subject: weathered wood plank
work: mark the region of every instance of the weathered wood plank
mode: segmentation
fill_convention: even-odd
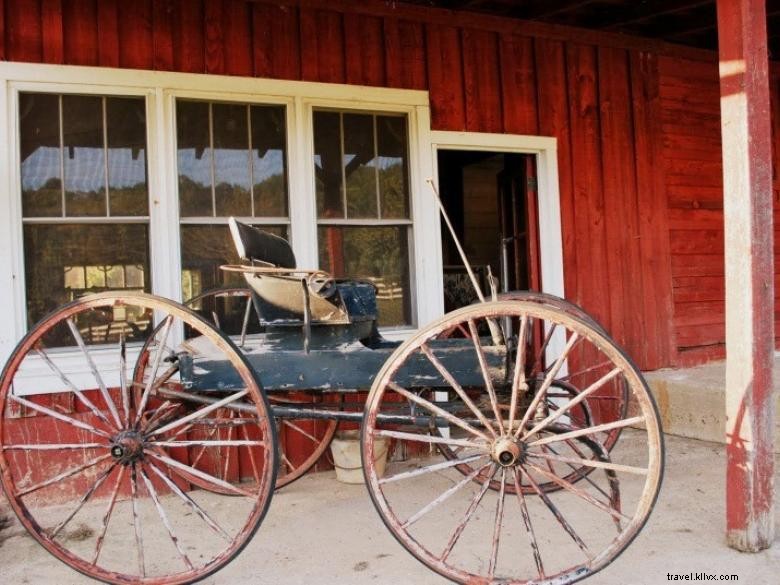
[[[41,9],[40,0],[33,0],[29,2],[19,2],[9,1],[5,6],[6,55],[8,60],[30,62],[40,62],[43,54],[42,45]]]
[[[503,120],[503,131],[507,133],[537,135],[539,129],[537,99],[536,65],[533,40],[529,38],[505,34],[500,37],[499,49],[501,80],[501,97]]]
[[[613,296],[608,284],[607,247],[605,225],[605,205],[603,192],[601,139],[596,61],[596,53],[593,47],[572,44],[567,46],[568,87],[570,115],[572,168],[575,216],[575,231],[581,252],[577,254],[577,284],[576,297],[580,303],[610,330],[612,329],[610,304]]]
[[[300,40],[299,36],[298,11],[295,6],[281,6],[262,3],[252,3],[253,31],[253,47],[254,75],[258,77],[268,77],[298,80],[301,76]]]
[[[301,24],[301,64],[302,76],[304,80],[337,83],[345,83],[345,64],[343,22],[342,14],[337,12],[324,10],[302,10],[300,14]]]
[[[226,74],[225,54],[224,50],[225,32],[223,26],[223,0],[204,0],[204,7],[205,41],[205,69],[206,73],[215,74]]]
[[[362,85],[383,86],[385,82],[385,46],[382,20],[376,17],[347,13],[344,17],[344,45],[346,76],[346,83]]]
[[[153,2],[152,26],[153,46],[153,66],[155,70],[170,71],[174,69],[174,53],[173,40],[174,0],[158,0]]]
[[[206,71],[205,60],[205,37],[204,8],[202,0],[178,0],[175,14],[173,35],[174,57],[174,64],[177,71],[197,73],[202,73]]]
[[[431,94],[431,108],[432,128],[438,130],[466,130],[466,122],[461,41],[458,28],[436,25],[427,25],[426,30],[427,62],[427,71],[429,87]]]
[[[120,42],[119,46],[120,66],[128,68],[143,69],[152,69],[154,62],[152,24],[152,9],[150,0],[136,0],[129,3],[122,3],[118,5],[119,36]]]
[[[66,63],[76,65],[97,65],[99,56],[98,45],[98,28],[96,4],[93,0],[74,0],[71,2],[65,3],[63,7],[63,27],[66,32],[64,36],[64,59]]]
[[[558,167],[563,245],[565,289],[566,296],[581,304],[585,301],[578,285],[580,273],[577,256],[577,244],[582,235],[577,232],[578,226],[576,221],[572,171],[571,135],[567,77],[566,53],[563,43],[558,42],[535,39],[533,51],[537,93],[536,103],[545,105],[538,109],[539,131],[542,135],[557,137]]]
[[[498,39],[495,33],[466,29],[462,29],[463,74],[466,118],[466,130],[478,132],[501,132],[503,128],[501,85],[499,70]]]
[[[222,13],[224,35],[223,39],[224,45],[225,72],[231,75],[249,76],[253,75],[252,29],[251,6],[244,0],[234,1],[223,3]]]
[[[675,346],[672,327],[673,307],[669,237],[662,136],[659,120],[660,106],[658,80],[658,65],[656,56],[648,53],[631,52],[629,65],[631,84],[634,154],[636,177],[639,247],[639,259],[642,273],[641,306],[636,308],[643,314],[647,349],[643,367],[653,369],[671,365]]]
[[[43,58],[44,62],[56,64],[64,64],[63,12],[62,14],[62,0],[42,0],[41,6],[42,14]]]
[[[97,8],[98,63],[100,66],[111,67],[119,67],[119,46],[118,13],[117,8],[118,0],[105,0],[98,3]]]

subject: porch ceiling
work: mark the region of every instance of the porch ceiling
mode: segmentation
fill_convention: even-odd
[[[706,49],[717,50],[717,33],[716,0],[402,0],[410,4],[424,5],[461,11],[472,11],[505,17],[563,25],[664,40],[668,42]],[[780,0],[767,0],[768,39],[770,58],[780,60]]]

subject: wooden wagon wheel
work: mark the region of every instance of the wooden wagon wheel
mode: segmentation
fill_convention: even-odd
[[[501,301],[470,306],[452,313],[418,332],[395,351],[378,374],[366,404],[362,434],[363,466],[369,492],[381,517],[399,543],[431,569],[458,583],[561,584],[577,581],[605,567],[623,551],[643,527],[653,507],[660,487],[663,467],[663,444],[658,414],[650,392],[635,366],[598,328],[558,308],[528,301]],[[380,478],[373,460],[379,438],[463,448],[456,460],[429,459],[389,464],[386,476]],[[521,343],[507,361],[505,347],[493,344],[486,321],[509,323],[513,336],[523,339],[528,330],[557,331],[544,351],[548,359],[542,376],[529,379],[525,349],[535,345]],[[418,419],[426,416],[453,429],[448,435],[384,423],[381,415],[400,398],[414,402]],[[411,372],[420,371],[426,361],[431,369],[449,386],[450,400],[438,406],[434,392],[402,385]],[[612,402],[592,400],[593,420],[586,426],[566,414],[587,398],[620,394],[627,386],[632,406],[629,412],[609,406]],[[460,325],[473,334],[463,342],[471,354],[471,367],[462,354],[459,358],[460,370],[445,366],[447,350],[452,351],[452,341],[436,343],[439,334]],[[554,410],[545,407],[547,392],[559,382],[575,384],[578,395]],[[468,390],[459,378],[481,372],[481,396],[475,396],[473,380]],[[594,468],[585,482],[571,477],[572,468]],[[624,429],[620,439],[608,452],[605,443],[614,429]],[[562,489],[550,494],[540,486],[549,481]],[[509,411],[500,408],[500,397],[509,395]],[[466,463],[473,470],[464,477],[456,468]]]
[[[45,317],[17,346],[0,378],[0,466],[3,488],[22,525],[51,553],[85,575],[110,583],[179,584],[199,580],[223,567],[246,545],[262,521],[272,497],[277,464],[275,432],[268,403],[247,361],[226,336],[188,309],[176,303],[145,294],[111,292],[84,297]],[[256,466],[241,482],[230,483],[190,464],[187,455],[192,446],[214,448],[227,445],[251,451]],[[245,422],[246,438],[190,440],[186,433],[211,423],[211,413],[220,408],[235,409]],[[211,364],[239,381],[237,390],[202,389],[214,403],[203,404],[165,394],[179,395],[202,376],[199,364]],[[128,376],[127,360],[148,335],[148,364],[140,386]],[[228,499],[193,487],[191,477],[241,496]],[[199,334],[197,347],[178,344],[185,326]],[[154,317],[163,327],[152,327]]]
[[[288,485],[306,474],[319,460],[326,451],[337,431],[338,421],[332,420],[276,418],[279,455],[279,469],[276,482],[277,489]],[[251,348],[251,337],[259,320],[252,301],[250,289],[239,287],[209,289],[184,303],[212,323],[224,333],[230,336],[240,348]],[[205,457],[204,465],[209,465],[222,479],[229,480],[231,475],[235,476],[235,455],[230,455],[234,448],[225,447],[206,454],[202,448],[193,449],[192,458],[199,462]],[[295,392],[297,393],[269,394],[268,399],[271,405],[291,406],[305,408],[315,408],[325,401],[321,393]],[[214,427],[211,432],[222,437],[241,432],[227,418],[228,412],[216,412],[214,417],[226,419],[226,425],[221,429]],[[203,489],[214,489],[214,485],[200,484]],[[309,277],[316,277],[319,273],[312,273]],[[197,478],[193,478],[194,483],[199,483]],[[231,304],[235,310],[230,311]]]

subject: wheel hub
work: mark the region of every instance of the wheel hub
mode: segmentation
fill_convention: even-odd
[[[511,467],[521,462],[525,455],[525,445],[521,442],[516,440],[511,437],[499,437],[493,444],[491,450],[491,458],[503,467]]]
[[[128,465],[143,458],[143,445],[144,443],[142,434],[136,431],[123,431],[113,438],[110,450],[113,457],[120,463],[124,465]]]

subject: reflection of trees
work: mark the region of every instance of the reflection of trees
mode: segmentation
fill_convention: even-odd
[[[285,174],[281,171],[253,185],[255,206],[254,213],[255,217],[283,217],[287,215],[287,186]],[[185,216],[195,216],[214,217],[211,195],[211,186],[195,181],[187,175],[179,175],[179,188],[180,208]],[[217,216],[233,215],[246,217],[251,215],[250,193],[243,185],[222,181],[215,186],[217,210]]]

